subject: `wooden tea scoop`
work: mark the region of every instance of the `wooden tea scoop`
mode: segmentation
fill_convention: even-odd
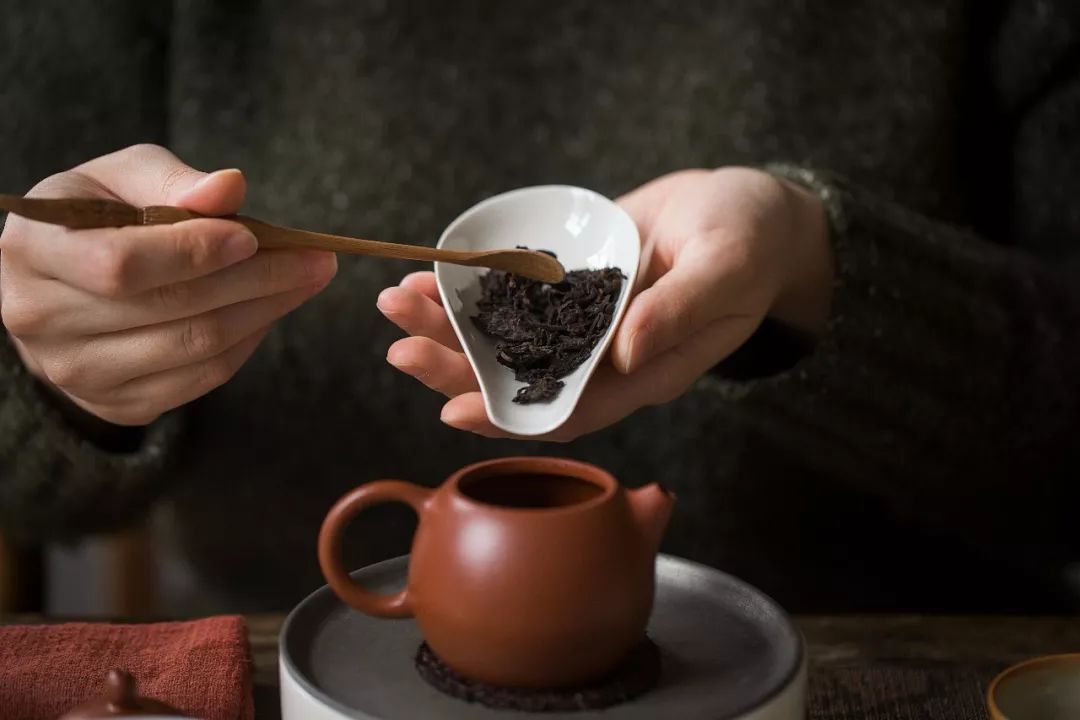
[[[307,248],[359,255],[421,261],[429,261],[502,270],[540,281],[552,283],[561,282],[565,276],[565,269],[556,259],[542,252],[518,249],[482,251],[459,251],[352,238],[281,227],[242,215],[232,215],[224,218],[244,225],[254,234],[262,248]],[[181,208],[169,206],[136,207],[117,201],[98,199],[60,199],[26,198],[0,193],[0,209],[32,220],[79,229],[169,224],[206,216]]]

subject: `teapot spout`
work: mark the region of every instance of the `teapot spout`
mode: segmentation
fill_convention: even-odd
[[[671,515],[676,496],[658,483],[654,483],[629,491],[629,502],[640,533],[643,539],[654,554],[659,551],[660,545]]]

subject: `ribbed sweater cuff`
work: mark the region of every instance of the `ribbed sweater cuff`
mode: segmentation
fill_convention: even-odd
[[[768,435],[777,448],[832,476],[884,497],[899,511],[918,518],[920,524],[990,535],[1010,530],[1011,518],[1042,515],[1048,537],[1061,530],[1054,508],[1060,506],[1062,489],[1056,475],[1066,463],[1080,390],[1073,364],[1080,356],[1075,340],[1080,314],[1068,288],[1027,258],[853,188],[838,180],[795,167],[771,166],[769,171],[814,190],[827,207],[834,258],[835,282],[830,322],[815,349],[788,371],[748,382],[732,382],[713,374],[701,379],[704,386],[739,404],[739,415],[752,428]],[[1037,544],[1040,530],[1026,537]]]
[[[7,334],[0,328],[0,532],[27,539],[63,539],[89,532],[115,529],[131,522],[161,493],[161,472],[178,440],[182,427],[182,412],[169,413],[147,429],[137,450],[129,453],[106,452],[78,434],[43,396],[43,392],[23,365]]]

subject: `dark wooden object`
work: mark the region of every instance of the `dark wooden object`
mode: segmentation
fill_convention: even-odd
[[[0,614],[22,612],[41,612],[44,608],[44,554],[40,547],[35,547],[13,542],[0,534]]]
[[[441,262],[503,270],[545,282],[559,282],[566,276],[563,266],[553,257],[537,251],[516,249],[481,251],[459,251],[352,238],[281,227],[241,215],[236,215],[225,218],[244,225],[254,234],[262,248],[304,248],[394,259]],[[7,211],[32,220],[78,229],[167,224],[204,217],[188,210],[168,206],[136,207],[116,201],[100,199],[55,199],[29,198],[0,194],[0,211]]]
[[[810,661],[810,720],[985,720],[989,717],[983,698],[991,678],[1006,667],[1031,657],[1080,650],[1080,618],[866,616],[846,617],[796,617],[796,623],[807,639]],[[281,720],[278,699],[278,638],[284,614],[246,616],[253,663],[257,720]],[[42,623],[43,617],[7,616],[6,622]]]

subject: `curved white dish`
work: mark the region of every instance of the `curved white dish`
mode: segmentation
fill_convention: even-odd
[[[694,720],[805,720],[807,671],[804,641],[779,607],[756,589],[726,574],[681,559],[662,555],[657,560],[657,597],[648,632],[661,648],[663,668],[660,685],[634,701],[600,712],[546,713],[535,716],[540,720],[654,720],[661,717]],[[325,587],[308,597],[291,613],[282,630],[280,674],[283,720],[392,720],[417,718],[466,719],[529,718],[521,712],[498,711],[446,697],[424,683],[415,670],[412,658],[422,637],[414,620],[377,620],[347,608]],[[400,588],[406,577],[407,557],[384,562],[353,573],[353,577],[375,591],[385,592]]]
[[[637,274],[640,257],[640,241],[636,225],[626,212],[610,200],[590,190],[568,186],[554,185],[525,188],[494,196],[467,210],[446,228],[437,247],[458,250],[487,250],[522,246],[554,252],[567,270],[618,267],[627,276],[611,326],[586,363],[562,380],[565,384],[558,397],[549,403],[522,405],[511,402],[522,383],[515,381],[512,371],[495,361],[494,341],[481,333],[469,318],[475,314],[479,290],[478,279],[485,269],[435,263],[436,278],[442,300],[457,335],[478,378],[488,416],[494,426],[515,435],[532,436],[548,433],[565,423],[574,410],[587,383],[604,356],[626,308]]]

